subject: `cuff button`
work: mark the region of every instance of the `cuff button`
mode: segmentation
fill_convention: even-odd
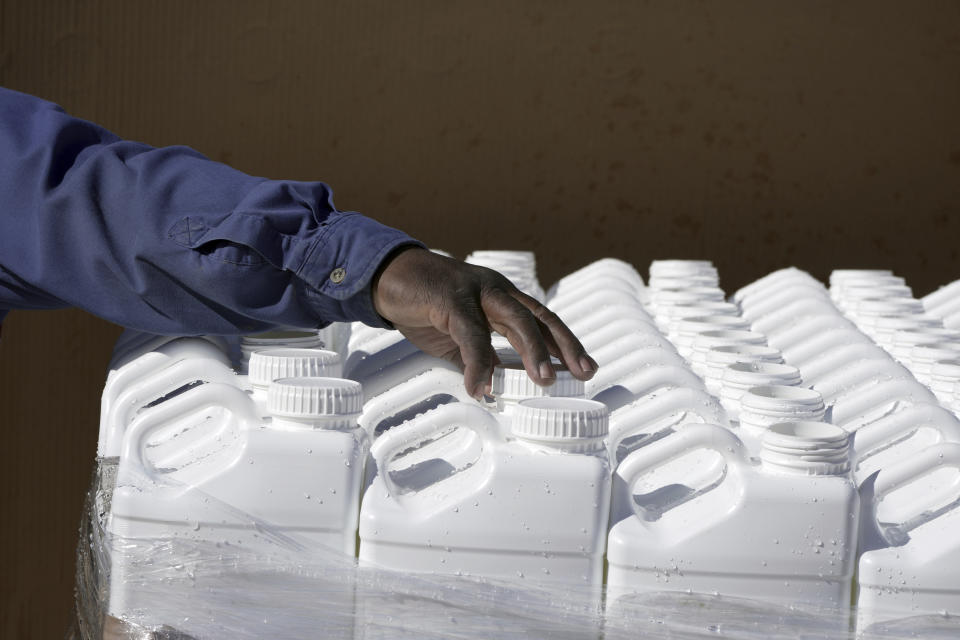
[[[340,267],[333,270],[330,274],[330,280],[335,284],[339,284],[343,282],[346,276],[346,272],[344,268]]]

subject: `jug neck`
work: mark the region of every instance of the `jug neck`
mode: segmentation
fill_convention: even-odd
[[[822,476],[841,476],[848,475],[851,468],[850,445],[850,433],[837,426],[822,422],[806,421],[797,421],[773,424],[763,436],[759,455],[763,469],[783,473]]]
[[[333,415],[321,418],[296,418],[272,415],[269,421],[269,428],[276,430],[289,431],[307,431],[314,430],[347,431],[359,428],[357,415]]]

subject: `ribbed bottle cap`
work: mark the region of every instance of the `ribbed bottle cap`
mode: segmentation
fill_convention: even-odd
[[[492,392],[495,397],[511,400],[518,400],[535,397],[584,397],[584,383],[576,378],[564,367],[557,362],[553,362],[556,377],[555,381],[551,386],[543,387],[536,384],[531,380],[520,362],[507,362],[499,365],[495,368],[493,377]]]
[[[511,422],[511,432],[516,437],[547,444],[561,444],[579,440],[595,440],[605,437],[608,432],[608,410],[604,404],[591,400],[571,398],[540,397],[521,400]]]
[[[336,352],[318,349],[285,348],[287,349],[268,349],[257,351],[251,354],[249,365],[249,381],[252,386],[264,389],[277,379],[286,378],[319,377],[340,377],[342,373],[342,363],[340,355]]]
[[[267,408],[271,415],[300,420],[320,419],[334,417],[356,417],[363,409],[363,395],[360,383],[340,378],[318,377],[305,377],[303,378],[287,378],[275,380],[268,390]]]

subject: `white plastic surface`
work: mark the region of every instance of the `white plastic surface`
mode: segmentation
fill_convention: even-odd
[[[295,429],[263,428],[250,398],[234,386],[212,383],[197,387],[141,413],[125,434],[108,526],[109,533],[123,541],[175,540],[233,544],[254,552],[270,550],[270,539],[262,532],[269,530],[352,555],[355,551],[357,514],[368,440],[362,429],[299,428]],[[134,559],[125,555],[122,546],[114,549],[109,612],[122,619],[152,605],[129,579],[128,571],[136,571]],[[231,512],[247,514],[240,525],[223,521],[218,514],[228,506]],[[182,435],[194,431],[195,437],[186,440]]]
[[[858,632],[865,633],[874,625],[894,619],[909,619],[925,614],[960,615],[960,512],[960,444],[940,444],[920,451],[882,470],[864,490],[864,513],[860,545],[863,552],[859,562]],[[941,482],[934,490],[939,496],[940,509],[929,511],[917,509],[895,521],[885,521],[880,512],[884,501],[933,475],[950,471],[950,482]]]
[[[811,476],[771,469],[748,461],[740,441],[727,429],[714,425],[689,425],[631,454],[616,470],[608,547],[607,611],[616,612],[622,600],[628,602],[638,594],[667,590],[718,593],[783,604],[842,608],[849,602],[856,551],[858,499],[857,490],[847,475]],[[658,476],[658,471],[698,450],[708,450],[714,457],[712,481],[695,486],[684,484],[683,475]]]
[[[596,454],[565,453],[542,445],[503,441],[496,419],[481,408],[459,404],[440,407],[379,437],[371,451],[379,473],[363,499],[360,523],[360,564],[411,572],[528,580],[533,585],[555,582],[582,583],[586,598],[599,605],[596,588],[602,584],[602,561],[609,504],[609,465],[604,450]],[[466,465],[452,466],[443,457],[431,459],[426,451],[432,448],[444,456],[443,435],[458,427],[475,434],[478,445],[475,459]],[[396,456],[419,447],[421,459],[433,461],[401,474],[393,472],[403,464]]]

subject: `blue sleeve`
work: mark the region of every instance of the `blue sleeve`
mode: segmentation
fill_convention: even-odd
[[[370,289],[373,274],[387,254],[403,244],[421,244],[401,232],[356,213],[336,211],[329,186],[319,182],[279,181],[250,176],[213,161],[186,147],[155,148],[122,139],[89,122],[74,118],[52,103],[0,88],[0,320],[8,309],[78,307],[123,326],[159,334],[246,334],[278,327],[319,327],[333,321],[359,320],[373,326],[386,326],[373,307]]]

